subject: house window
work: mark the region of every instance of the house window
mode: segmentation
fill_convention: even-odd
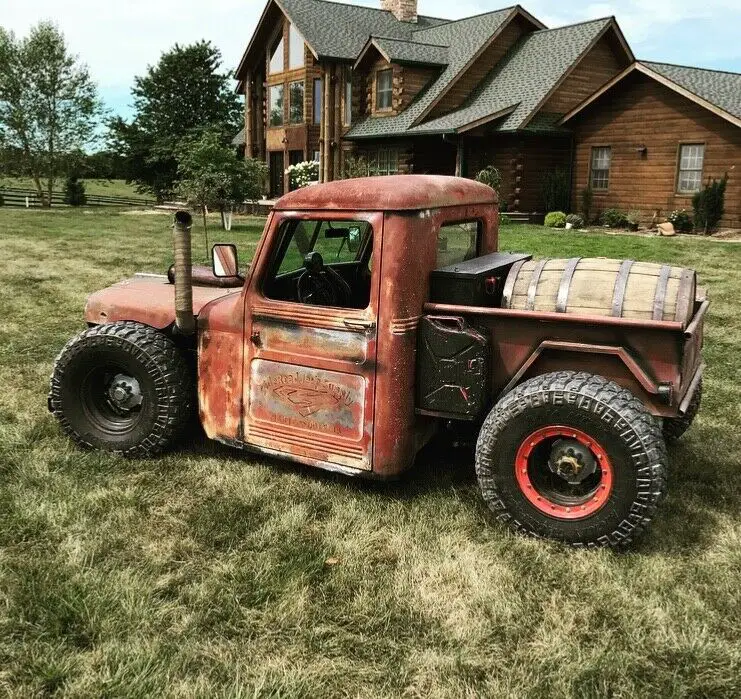
[[[352,78],[348,77],[345,83],[344,110],[344,125],[349,126],[352,124]]]
[[[378,71],[376,78],[376,110],[387,110],[392,108],[393,71],[390,69]]]
[[[319,150],[315,150],[314,152],[313,150],[313,161],[318,163],[320,160],[321,155]]]
[[[394,149],[381,149],[370,155],[369,160],[369,175],[392,175],[398,173],[398,151]]]
[[[304,66],[304,43],[303,39],[293,25],[290,25],[289,34],[289,70],[292,70],[300,68]]]
[[[271,127],[282,126],[284,122],[284,85],[277,85],[275,86],[271,86],[269,91],[270,101],[270,118],[269,123]]]
[[[611,160],[611,147],[592,147],[591,158],[591,172],[590,183],[592,189],[604,191],[608,189]]]
[[[323,87],[322,79],[314,79],[313,84],[313,120],[314,124],[321,124],[322,118]]]
[[[304,83],[301,81],[290,83],[289,98],[290,98],[289,109],[289,123],[294,124],[298,124],[304,122]]]
[[[678,180],[677,181],[677,191],[680,193],[693,193],[699,191],[701,187],[704,158],[704,144],[680,144]]]
[[[285,69],[284,52],[284,42],[281,34],[271,52],[270,57],[269,70],[270,74],[280,73]]]

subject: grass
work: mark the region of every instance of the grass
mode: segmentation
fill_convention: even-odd
[[[86,194],[90,196],[106,196],[153,200],[152,195],[144,195],[137,192],[134,184],[130,184],[123,180],[89,179],[84,179]],[[35,185],[30,178],[8,177],[0,175],[0,190],[4,187],[13,188],[30,189],[35,191]],[[64,191],[65,180],[63,177],[56,180],[55,191]]]
[[[169,218],[106,212],[0,211],[0,696],[448,697],[737,697],[741,695],[741,370],[741,284],[741,246],[691,238],[665,239],[544,232],[542,228],[509,228],[502,232],[502,248],[546,255],[602,255],[671,262],[696,267],[713,300],[707,331],[707,397],[698,422],[672,454],[670,494],[647,537],[630,553],[574,552],[557,545],[515,537],[492,522],[478,496],[470,452],[438,444],[424,452],[413,472],[400,483],[383,485],[353,481],[195,441],[158,460],[133,462],[112,456],[78,451],[62,435],[46,409],[47,382],[55,353],[79,329],[86,294],[138,270],[163,271],[170,260]],[[252,255],[262,222],[240,218],[233,234],[244,260]],[[196,257],[206,256],[197,232]]]

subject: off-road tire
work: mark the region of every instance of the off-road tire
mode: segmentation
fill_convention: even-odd
[[[667,418],[663,420],[663,433],[667,442],[672,443],[678,441],[691,426],[699,411],[701,406],[702,394],[702,381],[701,379],[684,415],[674,418]]]
[[[124,321],[91,327],[68,342],[56,359],[51,377],[49,407],[66,434],[84,448],[105,450],[131,457],[151,457],[170,447],[181,435],[192,414],[195,403],[194,378],[181,352],[170,338],[153,328],[136,322]],[[138,380],[143,398],[140,411],[131,424],[117,434],[101,429],[83,403],[86,397],[81,387],[93,371],[104,365],[119,366]]]
[[[667,453],[659,422],[634,395],[605,378],[590,374],[563,371],[539,376],[525,382],[510,392],[491,410],[480,431],[476,453],[476,471],[483,498],[498,520],[520,533],[558,540],[577,547],[621,547],[636,539],[647,528],[666,489]],[[580,430],[591,436],[605,448],[614,472],[609,498],[601,509],[582,519],[567,520],[550,517],[539,510],[525,497],[515,475],[515,459],[519,445],[537,430],[552,425],[562,425]]]

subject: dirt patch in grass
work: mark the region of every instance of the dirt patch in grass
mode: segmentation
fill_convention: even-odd
[[[690,236],[672,239],[545,231],[539,227],[511,227],[502,231],[501,249],[533,252],[540,256],[610,256],[694,266],[713,299],[707,328],[705,405],[695,426],[671,453],[670,493],[647,538],[631,553],[573,552],[553,544],[519,538],[492,523],[477,493],[470,451],[436,443],[426,450],[409,476],[397,484],[363,483],[249,455],[197,440],[159,459],[139,462],[74,449],[45,410],[51,361],[67,339],[83,328],[82,311],[86,294],[138,271],[163,272],[171,262],[169,218],[111,213],[0,211],[0,386],[0,695],[6,696],[472,697],[741,696],[741,430],[741,278],[741,247]],[[236,219],[233,234],[243,262],[250,260],[263,224],[260,219]],[[196,262],[206,262],[202,234],[194,227]]]

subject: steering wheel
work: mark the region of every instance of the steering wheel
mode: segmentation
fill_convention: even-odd
[[[320,253],[314,251],[304,256],[304,264],[305,270],[298,279],[297,288],[297,294],[299,302],[310,305],[329,306],[343,306],[348,303],[352,295],[352,291],[348,283],[332,267],[325,267]]]

